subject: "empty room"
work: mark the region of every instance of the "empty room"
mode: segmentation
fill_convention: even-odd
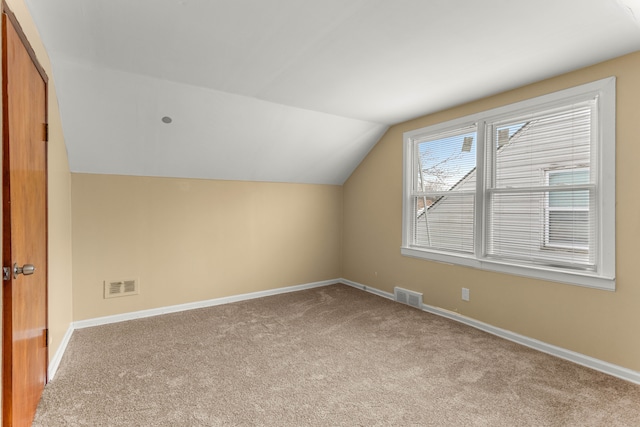
[[[445,1],[435,0],[2,0],[2,100],[3,158],[2,426],[640,426],[640,200],[636,186],[640,183],[640,0]]]

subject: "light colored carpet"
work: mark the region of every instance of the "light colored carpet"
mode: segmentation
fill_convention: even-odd
[[[34,421],[35,426],[486,426],[640,426],[640,386],[549,356],[474,329],[343,285],[335,285],[260,299],[79,330],[73,336],[54,380],[46,387]]]

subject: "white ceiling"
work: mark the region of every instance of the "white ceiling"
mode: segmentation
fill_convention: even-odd
[[[342,184],[390,125],[628,53],[640,50],[640,0],[244,0],[26,0],[51,59],[72,172],[333,184]],[[171,116],[172,124],[162,123],[163,116]]]

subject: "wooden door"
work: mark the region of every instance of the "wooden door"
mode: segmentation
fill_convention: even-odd
[[[2,18],[3,128],[3,267],[9,267],[3,278],[3,426],[30,426],[47,379],[48,350],[47,352],[47,159],[46,129],[47,80],[14,16],[5,8]],[[35,266],[34,274],[15,274],[14,266],[22,267],[27,264]]]

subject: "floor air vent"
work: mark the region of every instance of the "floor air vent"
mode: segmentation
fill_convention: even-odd
[[[112,280],[104,282],[104,298],[111,298],[138,294],[139,292],[138,279],[128,279],[126,280]]]
[[[422,293],[419,293],[401,288],[395,286],[394,293],[395,301],[417,308],[422,310]]]

